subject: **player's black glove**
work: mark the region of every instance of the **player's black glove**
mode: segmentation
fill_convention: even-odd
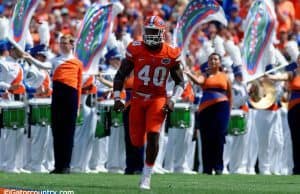
[[[124,103],[119,99],[115,99],[114,104],[114,108],[113,106],[114,111],[120,112],[124,111],[125,107]]]

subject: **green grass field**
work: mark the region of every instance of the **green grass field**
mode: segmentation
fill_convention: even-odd
[[[136,175],[100,174],[80,174],[60,175],[38,174],[14,174],[0,173],[0,187],[10,187],[26,189],[49,190],[58,191],[62,190],[67,191],[74,191],[75,194],[115,194],[119,193],[130,194],[140,193],[163,194],[198,194],[202,193],[209,194],[249,194],[247,193],[257,194],[300,193],[300,176],[269,176],[233,175],[212,176],[204,175],[183,175],[179,174],[153,175],[152,180],[152,189],[149,191],[142,191],[138,188],[138,184],[140,176]]]

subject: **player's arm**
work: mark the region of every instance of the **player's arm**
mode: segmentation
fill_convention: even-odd
[[[170,74],[175,83],[175,85],[172,97],[170,98],[164,108],[165,113],[166,112],[175,110],[174,109],[174,104],[175,104],[177,99],[180,98],[183,92],[184,88],[184,83],[183,72],[180,65],[182,64],[178,63],[170,69]]]
[[[123,88],[124,82],[126,77],[129,76],[132,71],[134,67],[133,63],[129,60],[125,58],[125,59],[122,60],[121,65],[114,78],[113,83],[113,89],[115,102],[114,109],[120,111],[124,109],[124,105],[121,101],[120,96],[120,94]]]
[[[172,95],[171,100],[175,103],[178,98],[180,98],[183,92],[184,88],[184,83],[183,72],[181,68],[181,64],[179,63],[170,69],[170,74],[175,83],[174,91],[173,92],[173,97]]]

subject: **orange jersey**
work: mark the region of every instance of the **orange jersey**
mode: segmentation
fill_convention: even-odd
[[[180,48],[174,48],[164,42],[161,50],[157,51],[151,51],[140,41],[134,41],[127,47],[126,58],[131,61],[134,65],[134,78],[133,87],[134,95],[140,93],[148,95],[157,97],[166,96],[166,81],[168,77],[170,69],[171,68],[178,63],[176,60],[180,55]]]

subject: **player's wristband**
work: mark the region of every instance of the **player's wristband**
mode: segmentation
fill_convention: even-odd
[[[170,99],[170,100],[174,105],[176,102],[176,97],[174,96],[173,95]]]
[[[115,91],[113,92],[114,98],[115,101],[121,100],[120,95],[120,91]]]
[[[176,102],[176,100],[180,98],[182,94],[184,89],[179,85],[176,85],[174,89],[173,95],[170,100],[175,104]]]

